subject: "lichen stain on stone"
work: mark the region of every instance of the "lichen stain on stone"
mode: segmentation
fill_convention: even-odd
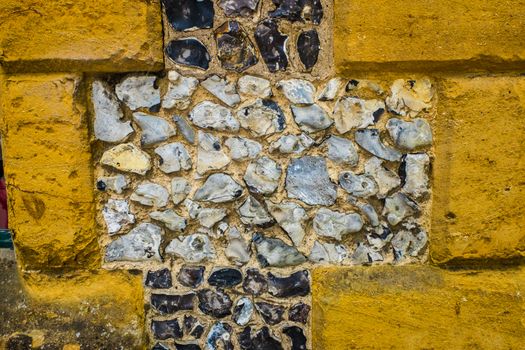
[[[36,196],[31,194],[25,194],[27,195],[23,195],[22,199],[25,207],[29,213],[34,219],[39,220],[44,214],[46,208],[44,202]]]

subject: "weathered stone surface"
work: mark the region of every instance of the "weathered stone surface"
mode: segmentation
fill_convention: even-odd
[[[239,109],[236,115],[242,128],[249,130],[254,136],[260,136],[269,135],[284,130],[286,126],[286,123],[284,114],[276,102],[269,100],[258,99],[253,103],[246,105]]]
[[[193,266],[183,265],[180,270],[177,276],[177,280],[184,286],[192,288],[196,288],[202,283],[204,279],[204,275],[205,267],[203,266]]]
[[[318,33],[315,29],[311,29],[300,33],[297,40],[297,50],[299,54],[299,57],[306,70],[311,70],[317,62],[319,53],[321,49],[321,47]]]
[[[216,75],[213,75],[201,82],[201,86],[203,87],[220,100],[227,105],[233,107],[237,105],[240,101],[240,97],[237,93],[235,83],[229,81]]]
[[[169,198],[169,194],[168,190],[161,185],[147,181],[144,181],[137,187],[130,197],[131,200],[139,203],[146,206],[163,207],[167,205]]]
[[[260,157],[248,165],[246,172],[243,178],[250,192],[257,194],[261,194],[265,195],[272,194],[277,189],[281,173],[281,166],[270,158],[266,157]]]
[[[237,72],[241,72],[254,65],[258,62],[256,50],[248,35],[237,21],[227,21],[214,31],[218,50],[218,57],[223,68]]]
[[[141,223],[127,234],[119,237],[110,243],[106,248],[105,259],[107,262],[120,261],[137,261],[154,260],[161,261],[159,250],[162,237],[162,229],[155,225],[148,223]]]
[[[233,330],[231,326],[227,323],[223,322],[216,322],[211,328],[207,336],[206,345],[208,350],[220,350],[218,349],[230,350],[234,349],[231,340]],[[222,348],[218,343],[222,343]]]
[[[396,225],[402,221],[405,218],[414,214],[419,211],[419,207],[415,202],[402,193],[398,192],[388,197],[386,197],[382,215],[386,216],[388,222],[392,225]]]
[[[172,314],[178,311],[187,310],[192,310],[194,306],[195,293],[194,292],[186,294],[180,295],[158,294],[152,294],[150,299],[152,307],[161,314]]]
[[[269,325],[275,325],[279,323],[283,320],[283,317],[285,310],[283,306],[261,301],[254,304],[258,312],[266,323]]]
[[[202,42],[194,38],[183,39],[173,40],[169,42],[165,50],[166,53],[169,59],[175,63],[180,65],[198,68],[205,70],[209,69],[209,64],[211,60],[209,52]]]
[[[374,227],[376,227],[380,225],[379,217],[375,209],[372,205],[368,203],[364,203],[360,201],[355,201],[357,202],[351,203],[358,207],[365,216],[370,224]]]
[[[184,325],[185,333],[197,339],[201,337],[204,332],[204,327],[198,319],[190,315],[186,315],[185,314],[183,323]]]
[[[288,245],[278,238],[268,238],[259,233],[258,233],[253,236],[253,241],[257,251],[257,258],[262,267],[272,266],[277,267],[292,266],[300,264],[306,261],[306,258],[294,247]]]
[[[188,31],[198,29],[210,28],[213,27],[214,12],[213,3],[211,0],[202,0],[198,1],[186,0],[162,0],[163,6],[168,22],[175,31]]]
[[[241,196],[243,192],[243,188],[229,175],[221,173],[213,174],[208,177],[202,187],[197,190],[193,198],[198,201],[208,201],[216,203],[221,203],[235,200]]]
[[[147,287],[158,289],[163,289],[172,287],[172,282],[171,271],[167,268],[154,271],[148,271],[146,276],[145,283]]]
[[[388,121],[386,126],[392,139],[397,147],[407,150],[412,151],[420,148],[424,148],[432,144],[432,133],[430,125],[425,119],[418,118],[413,120],[412,122],[406,122],[397,118],[390,118]]]
[[[128,143],[126,144],[120,144],[104,152],[101,158],[100,163],[104,165],[110,166],[120,171],[131,172],[141,175],[145,175],[147,171],[151,169],[151,159],[149,155],[132,144]]]
[[[286,184],[287,193],[289,198],[295,198],[300,200],[309,205],[331,205],[335,202],[336,196],[336,185],[330,181],[326,165],[324,158],[311,156],[306,156],[301,158],[293,159],[287,169]]]
[[[252,225],[262,227],[268,227],[273,225],[274,221],[266,209],[257,199],[250,195],[246,199],[241,205],[238,209],[238,212],[241,222],[247,225]]]
[[[269,12],[269,16],[272,18],[280,18],[288,20],[292,22],[301,21],[301,22],[308,21],[319,25],[323,17],[323,8],[320,0],[307,0],[303,1],[293,0],[274,0],[273,2],[276,7],[274,11]]]
[[[191,98],[199,83],[199,80],[193,77],[186,77],[180,74],[177,71],[173,70],[168,72],[168,88],[162,99],[162,108],[170,109],[175,108],[181,110],[188,108],[191,102]]]
[[[399,176],[393,172],[383,166],[383,161],[375,157],[372,157],[366,161],[365,166],[365,173],[371,176],[374,180],[378,187],[377,196],[379,198],[383,198],[387,196],[391,191],[401,185],[401,180]]]
[[[175,342],[174,344],[176,350],[201,350],[201,347],[196,343],[183,343],[185,344]]]
[[[170,320],[151,320],[151,329],[153,334],[155,338],[160,340],[173,339],[177,339],[182,338],[183,334],[182,330],[179,324],[178,319],[174,319]]]
[[[233,227],[234,228],[229,229],[227,233],[228,242],[227,246],[225,250],[225,254],[228,259],[238,265],[243,265],[247,263],[250,259],[251,255],[251,250],[250,245],[241,235],[237,228]]]
[[[135,222],[135,216],[130,212],[129,208],[129,204],[126,200],[114,199],[110,198],[104,206],[102,212],[104,219],[106,223],[108,233],[112,234],[116,233],[120,231],[122,227],[126,226]]]
[[[345,138],[332,135],[325,141],[327,145],[328,150],[327,157],[334,162],[346,165],[355,166],[357,165],[359,159],[359,155],[356,147],[352,141]]]
[[[407,154],[403,156],[399,171],[400,175],[402,176],[403,186],[401,190],[403,192],[414,198],[418,198],[426,195],[429,191],[429,186],[428,171],[430,164],[430,160],[427,154],[422,153],[420,154]]]
[[[219,5],[227,16],[240,15],[246,17],[253,14],[255,11],[260,0],[220,0]]]
[[[263,98],[268,98],[272,96],[271,84],[269,80],[259,77],[246,74],[240,77],[237,82],[238,90],[241,94],[256,97]]]
[[[383,257],[380,252],[377,251],[365,243],[359,242],[358,241],[357,246],[351,255],[350,260],[353,265],[368,265],[374,262],[379,261],[383,261]]]
[[[291,326],[283,328],[283,333],[287,335],[291,340],[292,344],[291,350],[302,350],[306,349],[307,344],[307,340],[301,328],[296,326]]]
[[[174,126],[164,119],[163,118],[154,116],[139,112],[133,114],[134,121],[138,124],[142,131],[141,136],[141,143],[143,147],[146,147],[159,142],[165,141],[176,133]]]
[[[287,35],[282,34],[279,30],[277,22],[273,20],[267,19],[258,24],[255,30],[254,37],[262,57],[269,71],[274,72],[281,70],[285,71],[288,65],[288,57],[286,49],[286,44],[288,39]]]
[[[187,170],[191,169],[192,165],[191,157],[187,150],[183,144],[179,142],[175,142],[158,147],[155,149],[155,153],[160,156],[159,167],[162,171],[169,174],[170,173],[177,172],[183,170]]]
[[[299,125],[300,129],[308,133],[312,133],[326,129],[332,125],[333,121],[328,115],[326,111],[317,104],[314,104],[306,106],[300,106],[292,105],[291,108],[292,112],[295,122]]]
[[[338,95],[341,88],[343,84],[343,79],[338,77],[330,79],[325,86],[320,92],[318,96],[318,100],[321,101],[331,101],[335,99]]]
[[[353,97],[345,96],[338,100],[335,106],[333,114],[336,128],[339,133],[343,134],[356,128],[360,129],[374,124],[385,111],[385,104],[379,100],[365,100]]]
[[[245,278],[243,284],[243,288],[244,292],[255,296],[259,296],[267,291],[268,287],[267,281],[264,275],[260,273],[258,269],[252,268],[248,268],[245,272]]]
[[[401,153],[394,149],[383,144],[380,138],[379,130],[375,129],[360,129],[355,132],[355,141],[364,149],[373,155],[380,158],[390,161],[399,161],[401,157]]]
[[[205,174],[213,170],[218,170],[224,168],[230,163],[230,159],[223,150],[220,139],[211,133],[205,133],[199,130],[198,135],[197,166],[196,166],[198,174]]]
[[[359,232],[363,226],[363,222],[359,214],[353,213],[344,213],[324,208],[320,208],[316,213],[313,222],[313,228],[317,235],[327,237],[331,237],[339,241],[341,241],[344,235],[351,233]]]
[[[239,343],[242,350],[246,350],[259,349],[283,350],[282,346],[278,339],[271,335],[268,327],[263,327],[252,336],[252,331],[250,326],[246,326],[242,332],[238,334]]]
[[[113,176],[108,176],[98,177],[96,185],[97,189],[101,191],[106,191],[108,190],[120,194],[129,187],[130,182],[129,178],[121,174]]]
[[[311,308],[309,305],[302,302],[297,303],[291,306],[288,312],[288,318],[290,321],[299,322],[305,324],[308,322],[308,318]]]
[[[235,323],[242,326],[246,325],[250,320],[254,310],[253,302],[247,297],[241,297],[237,302],[234,308],[233,315],[233,319]]]
[[[281,89],[286,98],[292,103],[300,105],[303,104],[313,104],[316,90],[313,84],[308,81],[300,79],[290,79],[279,81],[276,86]]]
[[[232,287],[242,282],[242,274],[239,270],[231,268],[221,268],[219,269],[214,269],[210,275],[208,279],[208,283],[212,286],[219,288],[227,288]]]
[[[219,131],[230,131],[234,132],[239,130],[239,122],[233,116],[231,112],[228,108],[221,106],[209,101],[203,101],[195,106],[189,115],[190,121],[197,126],[206,129],[211,129]]]
[[[210,260],[215,258],[215,250],[207,235],[201,234],[192,234],[192,235],[177,238],[171,241],[165,250],[166,253],[175,255],[183,259],[188,262],[200,262],[204,260],[210,259]]]
[[[299,205],[293,202],[288,202],[274,203],[267,200],[266,204],[270,213],[291,239],[295,246],[300,246],[306,233],[306,223],[308,219],[306,211]]]
[[[285,277],[281,277],[273,275],[272,273],[268,273],[268,292],[272,295],[276,297],[283,298],[298,296],[307,296],[310,292],[310,283],[309,274],[307,270],[303,270],[292,273],[290,276]]]
[[[408,222],[402,224],[403,228],[395,233],[391,241],[391,243],[394,253],[394,257],[396,261],[401,261],[410,256],[417,257],[426,245],[428,238],[426,231],[413,222]]]
[[[107,142],[115,143],[123,141],[134,131],[129,121],[121,121],[124,116],[117,99],[114,94],[106,84],[101,81],[97,80],[92,83],[92,94],[91,98],[93,105],[94,115],[94,133],[96,139]]]
[[[240,137],[230,137],[225,141],[225,145],[230,149],[230,155],[233,160],[240,161],[250,159],[254,159],[262,150],[262,145],[255,141],[246,138]]]
[[[156,211],[149,213],[150,218],[162,222],[169,230],[177,232],[183,232],[187,226],[187,222],[185,218],[177,214],[174,209],[169,209],[162,212],[160,211]]]
[[[197,294],[199,299],[199,308],[204,314],[212,316],[216,318],[223,318],[231,314],[232,301],[228,294],[221,290],[222,289],[217,289],[216,291],[209,289],[198,290]]]
[[[186,119],[180,116],[174,115],[173,119],[176,124],[178,129],[183,137],[191,144],[195,144],[195,132],[193,129],[186,120]]]
[[[160,91],[155,82],[157,78],[156,76],[141,75],[129,75],[116,84],[115,89],[117,97],[129,107],[133,111],[142,108],[150,108],[159,104],[160,104]]]
[[[414,117],[422,111],[428,110],[431,106],[431,102],[433,95],[433,90],[432,85],[429,79],[425,78],[418,80],[407,80],[399,79],[394,82],[391,87],[391,95],[386,100],[387,105],[390,110],[400,115]]]
[[[348,256],[348,252],[344,245],[339,244],[327,243],[323,243],[316,240],[308,258],[312,262],[320,264],[339,264]]]
[[[208,228],[212,228],[214,225],[227,216],[228,212],[226,208],[203,208],[198,212],[197,218],[201,226]]]
[[[312,138],[305,134],[301,134],[299,135],[283,135],[277,140],[271,143],[269,147],[270,152],[278,151],[281,153],[288,154],[292,153],[299,154],[312,146],[315,142]]]
[[[171,183],[171,190],[172,200],[174,204],[178,204],[182,202],[187,196],[190,192],[191,190],[191,186],[187,180],[181,177],[173,177]]]

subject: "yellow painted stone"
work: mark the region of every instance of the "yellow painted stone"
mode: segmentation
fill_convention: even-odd
[[[432,260],[437,263],[464,264],[466,260],[482,261],[486,259],[501,260],[525,257],[525,77],[466,77],[444,79],[438,83],[438,93],[439,99],[437,116],[433,122],[435,153],[433,168],[433,191],[432,228],[430,238],[430,252]]]
[[[525,68],[525,36],[517,34],[525,32],[525,3],[521,1],[508,2],[496,0],[449,1],[445,0],[423,1],[403,0],[399,1],[383,0],[335,0],[334,21],[334,50],[336,70],[341,73],[362,70],[396,70],[425,71],[436,69],[473,71],[479,69],[502,69]]]
[[[41,1],[37,0],[2,0],[0,4],[0,63],[9,71],[25,72],[74,71],[108,72],[154,70],[163,68],[161,12],[159,0],[79,0],[75,1],[69,0]]]
[[[52,269],[64,267],[88,269],[98,267],[100,262],[100,254],[95,231],[91,150],[89,141],[84,90],[80,74],[50,74],[5,76],[1,87],[0,108],[4,163],[8,189],[9,211],[9,224],[14,233],[14,238],[19,260],[24,269]]]
[[[325,350],[362,349],[502,349],[522,349],[525,341],[525,306],[523,298],[525,291],[525,269],[473,271],[449,271],[427,266],[375,266],[371,267],[337,268],[320,268],[313,271],[313,294],[312,325],[313,349]]]

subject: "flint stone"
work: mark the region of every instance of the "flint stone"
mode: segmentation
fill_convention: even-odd
[[[299,322],[305,324],[308,322],[308,316],[311,309],[309,305],[302,302],[297,303],[291,306],[288,312],[288,318],[290,321]]]
[[[210,331],[207,336],[206,344],[207,350],[220,350],[218,349],[227,350],[233,350],[234,348],[231,339],[233,329],[229,324],[222,322],[217,322],[211,327]],[[218,344],[219,340],[222,344],[222,346],[220,349]]]
[[[242,281],[242,274],[239,270],[231,268],[222,268],[220,269],[214,269],[208,279],[209,285],[220,288],[229,288],[241,283]]]
[[[348,92],[352,92],[355,90],[369,90],[379,95],[383,95],[384,91],[381,86],[377,83],[369,80],[359,80],[351,79],[346,86],[346,91]]]
[[[211,61],[210,54],[204,44],[195,38],[188,38],[184,39],[173,40],[169,42],[165,50],[166,53],[169,59],[178,64],[191,67],[199,68],[205,70],[209,69],[209,62]]]
[[[165,345],[161,343],[157,343],[153,346],[152,350],[170,350],[167,345]]]
[[[421,250],[423,249],[427,242],[427,235],[425,231],[421,230],[417,232],[417,235],[413,235],[410,231],[405,230],[401,230],[395,234],[391,241],[392,247],[394,252],[394,256],[396,261],[400,261],[407,257],[407,255],[414,257],[418,256]]]
[[[337,77],[329,80],[321,91],[318,96],[318,100],[321,101],[331,101],[335,99],[336,98],[343,83],[343,79]]]
[[[373,250],[378,251],[384,248],[391,240],[393,236],[392,231],[386,223],[382,223],[382,224],[376,227],[369,229],[366,237],[368,242],[370,246]]]
[[[247,326],[242,332],[238,334],[238,337],[241,350],[284,350],[280,342],[270,334],[268,327],[262,327],[253,337],[252,334],[251,327]]]
[[[109,166],[121,171],[135,173],[141,175],[145,175],[147,171],[151,169],[151,159],[149,155],[130,143],[120,144],[104,152],[100,160],[101,164]]]
[[[376,129],[360,129],[355,132],[355,141],[364,149],[373,155],[380,158],[390,161],[399,161],[402,155],[400,152],[390,147],[385,146],[380,139],[379,131]]]
[[[169,194],[167,189],[160,185],[148,181],[144,181],[137,187],[130,197],[132,201],[138,202],[143,205],[148,206],[163,207],[167,205],[169,198]]]
[[[298,265],[306,261],[306,258],[294,247],[288,245],[278,238],[268,238],[259,233],[258,233],[253,236],[253,241],[257,251],[257,259],[262,267],[272,266],[273,267],[281,267]]]
[[[199,142],[197,154],[197,172],[201,175],[213,170],[217,170],[225,167],[230,163],[230,159],[222,149],[222,147],[220,139],[212,134],[199,131],[198,134],[198,140]]]
[[[159,166],[160,170],[167,174],[183,170],[187,170],[191,169],[192,165],[191,157],[187,150],[183,144],[179,142],[175,142],[158,147],[155,149],[155,153],[161,157],[161,161],[159,162]]]
[[[276,7],[274,11],[269,12],[269,16],[272,18],[282,18],[294,22],[300,21],[301,22],[308,21],[319,25],[323,17],[323,8],[320,0],[271,0]]]
[[[188,262],[194,262],[196,263],[205,260],[211,260],[215,258],[215,250],[207,235],[202,234],[194,234],[181,238],[177,238],[171,241],[165,250],[166,253],[175,255],[183,259]]]
[[[186,315],[185,314],[183,323],[186,334],[188,334],[193,337],[197,339],[201,337],[204,332],[204,327],[200,322],[199,320],[194,317],[190,315]]]
[[[380,225],[380,223],[378,215],[375,209],[372,205],[368,203],[356,202],[355,205],[359,207],[359,208],[366,217],[371,225],[374,227],[376,227]]]
[[[283,320],[283,315],[285,311],[284,307],[280,305],[277,305],[265,302],[256,302],[255,305],[257,310],[265,322],[269,325],[275,325],[279,323]]]
[[[237,93],[236,88],[234,83],[227,80],[216,75],[212,75],[201,83],[201,87],[202,86],[213,95],[230,107],[236,106],[240,101],[240,97]]]
[[[167,20],[174,30],[179,31],[184,31],[207,28],[213,28],[213,23],[214,13],[213,2],[210,0],[201,0],[197,1],[191,0],[162,0],[163,7],[167,17]]]
[[[250,259],[251,255],[251,250],[250,245],[246,241],[241,235],[237,228],[231,228],[227,234],[228,242],[227,246],[225,250],[225,254],[228,259],[238,265],[243,265],[247,263]]]
[[[186,219],[180,216],[172,209],[169,209],[163,212],[159,211],[151,212],[149,215],[151,219],[159,221],[163,223],[169,230],[177,232],[183,232],[187,225]]]
[[[241,196],[243,192],[243,188],[227,174],[217,173],[218,174],[213,174],[208,177],[202,187],[201,187],[195,192],[194,199],[198,201],[207,201],[215,203],[222,203],[235,200]]]
[[[268,98],[272,96],[271,84],[269,80],[262,78],[250,75],[244,75],[237,81],[238,90],[241,94],[256,97],[263,98]]]
[[[128,188],[130,182],[128,177],[121,174],[114,176],[107,176],[101,177],[97,179],[97,183],[96,185],[98,190],[103,191],[109,190],[114,192],[120,195],[124,190]]]
[[[343,134],[355,128],[364,128],[375,123],[375,120],[379,118],[385,111],[385,106],[383,102],[379,100],[365,100],[353,97],[346,96],[339,99],[336,104],[334,110],[333,115],[335,122],[335,127],[339,133]]]
[[[191,98],[198,86],[199,80],[193,77],[186,77],[173,70],[168,73],[168,78],[169,82],[167,91],[162,100],[162,108],[168,109],[175,108],[181,110],[188,108],[191,102]]]
[[[218,53],[217,55],[223,68],[237,72],[241,72],[254,65],[258,62],[256,50],[248,35],[237,21],[228,21],[215,30],[215,38],[217,45]]]
[[[175,347],[176,350],[201,350],[201,348],[198,344],[194,343],[188,343],[184,344],[178,343],[174,343]]]
[[[206,129],[210,129],[220,131],[230,131],[235,132],[239,130],[239,123],[233,116],[229,109],[209,101],[203,101],[195,106],[188,116],[191,122],[197,126]]]
[[[280,277],[276,276],[271,273],[268,273],[268,292],[275,297],[284,298],[299,296],[307,296],[310,292],[310,283],[309,274],[307,270],[303,270],[292,273],[289,277]]]
[[[240,137],[231,137],[226,140],[225,145],[230,149],[230,155],[233,160],[240,161],[250,159],[254,159],[262,150],[262,145],[255,141],[246,138]]]
[[[337,196],[337,192],[336,185],[331,182],[328,173],[325,159],[321,157],[307,156],[299,158],[293,159],[287,169],[286,186],[287,193],[289,198],[295,198],[300,200],[309,205],[330,205],[334,204]]]
[[[383,259],[382,255],[378,252],[374,251],[371,247],[359,242],[356,248],[351,257],[352,262],[355,264],[368,264],[372,263],[376,261],[382,261]]]
[[[214,291],[210,289],[204,289],[197,292],[199,303],[199,308],[204,314],[212,316],[216,318],[222,318],[227,316],[231,314],[232,301],[229,296],[225,292],[220,289]]]
[[[262,57],[269,71],[273,73],[280,70],[285,71],[288,65],[288,57],[286,47],[288,36],[283,34],[279,30],[278,25],[276,21],[270,19],[266,19],[258,24],[255,30],[254,37]]]
[[[191,190],[191,186],[187,180],[181,177],[176,177],[172,179],[171,184],[171,188],[172,200],[174,204],[180,204],[187,196],[190,192]]]
[[[141,138],[141,146],[146,147],[159,142],[165,141],[172,136],[176,134],[175,128],[167,121],[163,118],[152,116],[141,112],[133,113],[133,117],[134,121],[138,124],[142,131]]]
[[[403,193],[398,192],[388,197],[386,197],[382,215],[386,217],[388,222],[393,226],[397,225],[404,219],[408,216],[413,215],[419,211],[419,208],[417,204]]]
[[[161,314],[172,314],[179,311],[186,310],[193,310],[195,293],[192,292],[187,294],[181,295],[153,294],[151,296],[151,306]]]
[[[308,218],[306,211],[300,206],[293,202],[274,203],[267,200],[266,204],[270,213],[291,239],[295,246],[299,246],[302,244],[306,231],[305,231]]]
[[[228,215],[228,211],[224,208],[204,208],[199,211],[197,218],[202,226],[207,228],[211,228],[218,222]]]
[[[315,263],[326,264],[338,264],[342,262],[348,256],[348,252],[345,246],[340,244],[326,243],[315,241],[312,249],[308,258],[311,261]]]
[[[250,195],[246,199],[242,205],[238,208],[238,212],[240,217],[241,222],[247,225],[253,225],[265,228],[273,225],[274,221],[262,204],[256,199]]]
[[[414,117],[418,115],[421,111],[425,111],[431,108],[432,104],[433,91],[431,81],[425,78],[418,80],[407,80],[399,79],[394,81],[391,87],[391,95],[386,98],[386,103],[389,109],[393,112],[400,115]]]
[[[284,154],[289,154],[293,153],[295,154],[299,154],[312,146],[316,142],[305,134],[298,135],[283,135],[277,140],[271,143],[269,147],[270,152],[278,151]]]
[[[328,149],[327,156],[329,159],[337,163],[346,165],[355,166],[357,165],[359,158],[356,146],[352,141],[345,138],[340,137],[332,135],[325,141]]]
[[[129,210],[129,205],[126,200],[114,199],[108,199],[108,202],[105,204],[102,212],[107,228],[109,235],[114,234],[120,231],[122,227],[131,224],[135,223],[135,217]]]
[[[342,236],[351,233],[359,232],[363,226],[363,222],[359,214],[353,213],[343,213],[325,208],[320,208],[315,215],[313,222],[313,228],[317,235],[321,236],[334,238],[338,241],[342,241]]]
[[[168,268],[164,268],[156,271],[148,271],[147,274],[145,284],[148,287],[158,289],[164,289],[172,287],[172,281],[171,272]]]
[[[243,288],[244,292],[256,296],[258,296],[264,293],[268,290],[268,284],[266,279],[264,275],[260,273],[258,269],[250,268],[246,270],[243,284]]]
[[[129,107],[133,111],[139,108],[149,108],[160,104],[160,91],[156,83],[156,76],[138,76],[132,75],[126,77],[116,85],[115,90],[117,97]]]
[[[178,274],[177,279],[182,285],[191,288],[195,288],[199,286],[203,282],[204,278],[204,274],[205,268],[204,266],[193,266],[183,265],[180,270]]]
[[[268,195],[274,193],[278,186],[282,171],[281,166],[271,159],[267,157],[260,157],[248,165],[246,172],[243,178],[250,192],[257,194]]]
[[[93,82],[92,87],[92,95],[93,107],[95,116],[94,121],[94,130],[95,138],[102,141],[113,143],[120,142],[126,139],[134,130],[129,121],[122,121],[123,116],[124,116],[117,99],[108,86],[104,83],[98,80]]]
[[[177,319],[170,320],[151,320],[151,329],[153,334],[156,339],[162,340],[166,340],[171,338],[174,339],[178,339],[182,338],[183,334],[182,330],[179,324]]]
[[[296,326],[291,326],[283,328],[283,333],[287,335],[291,340],[292,344],[291,350],[306,350],[307,348],[307,340],[301,328]]]
[[[383,161],[375,157],[371,157],[365,164],[365,173],[369,175],[373,178],[375,182],[378,186],[377,197],[382,198],[386,197],[393,189],[401,185],[401,180],[398,175],[386,168],[382,165]]]
[[[277,103],[271,100],[267,100],[257,99],[254,103],[248,104],[238,110],[236,115],[240,122],[241,127],[250,131],[255,136],[261,136],[270,135],[274,133],[282,131],[286,126],[285,116]]]
[[[290,79],[288,80],[282,80],[277,83],[277,88],[281,89],[285,96],[291,103],[300,105],[305,104],[309,105],[314,103],[315,89],[314,85],[308,81],[299,79]]]
[[[159,250],[163,232],[161,228],[153,224],[147,223],[142,223],[131,230],[128,234],[120,236],[106,247],[105,261],[109,262],[118,261],[142,261],[151,260],[162,261]]]
[[[307,106],[298,106],[292,105],[291,109],[295,122],[299,125],[300,129],[308,133],[312,133],[323,130],[329,128],[333,124],[333,120],[329,117],[325,110],[316,104],[314,104]]]
[[[430,146],[432,143],[432,132],[429,124],[426,120],[418,118],[415,119],[411,122],[406,122],[400,119],[392,118],[387,121],[386,127],[392,139],[397,147],[407,150],[413,150]]]
[[[239,15],[245,17],[252,15],[255,11],[260,0],[220,0],[219,5],[227,16],[234,16]]]
[[[246,325],[250,320],[253,313],[254,307],[252,301],[246,297],[241,297],[237,302],[234,308],[233,315],[233,319],[235,323],[242,326]]]
[[[186,120],[186,119],[180,116],[174,116],[173,119],[182,135],[190,144],[194,144],[195,142],[195,132],[193,129]]]
[[[302,32],[300,33],[297,42],[297,52],[299,53],[299,57],[304,66],[306,70],[311,70],[317,62],[320,50],[321,50],[320,42],[317,30],[314,29]]]
[[[401,191],[415,198],[419,198],[428,193],[429,188],[428,182],[429,182],[427,174],[430,162],[429,155],[422,153],[424,154],[408,154],[403,156],[399,171],[400,175],[402,175],[403,183]]]

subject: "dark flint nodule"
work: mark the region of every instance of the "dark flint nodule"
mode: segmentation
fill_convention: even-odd
[[[151,325],[151,329],[156,339],[162,340],[171,339],[169,338],[177,339],[182,338],[183,334],[182,329],[181,329],[177,319],[170,320],[161,320],[163,321],[152,320]]]
[[[175,343],[175,349],[178,350],[201,350],[201,347],[197,344],[191,343],[185,344]]]
[[[96,186],[99,191],[105,191],[107,186],[104,181],[100,180],[98,182],[97,180]]]
[[[263,99],[262,102],[263,106],[264,106],[273,110],[277,113],[278,117],[278,131],[282,131],[286,127],[286,123],[285,116],[282,110],[276,102],[270,99]]]
[[[384,114],[385,110],[384,108],[380,108],[373,112],[374,122],[375,123],[377,123],[382,115]]]
[[[280,305],[277,305],[265,302],[256,302],[255,305],[257,310],[264,320],[268,325],[275,325],[279,323],[283,320],[283,315],[285,311],[284,307]]]
[[[151,294],[151,306],[162,314],[171,314],[181,310],[193,310],[195,293],[189,293],[184,295],[177,295],[155,294]]]
[[[253,295],[258,296],[266,292],[268,288],[268,285],[265,277],[260,273],[258,269],[252,268],[246,270],[245,274],[246,276],[244,280],[243,287],[244,292]]]
[[[281,18],[286,19],[292,22],[301,21],[307,21],[319,25],[323,17],[323,8],[320,0],[271,0],[276,7],[275,11],[270,11],[268,15],[272,18]]]
[[[170,288],[172,285],[172,280],[171,273],[169,269],[165,268],[160,270],[154,271],[148,271],[145,284],[148,287],[160,289],[166,288]]]
[[[400,187],[402,188],[406,183],[406,154],[402,156],[398,170],[398,174],[401,180],[401,182]]]
[[[300,59],[303,64],[308,71],[317,63],[318,57],[320,50],[320,42],[318,34],[316,30],[312,28],[312,30],[305,31],[300,34],[297,41],[297,48]]]
[[[156,343],[152,349],[153,350],[169,350],[169,348],[165,345],[160,343]]]
[[[288,64],[288,58],[286,52],[286,43],[289,36],[280,33],[276,22],[272,20],[264,20],[256,26],[254,37],[262,57],[270,72],[275,72],[279,70],[285,71]]]
[[[289,326],[291,327],[287,327],[283,328],[283,333],[287,335],[291,339],[292,343],[292,347],[291,350],[306,350],[306,342],[307,340],[301,328],[296,326]]]
[[[204,279],[204,275],[205,267],[203,266],[191,266],[183,265],[181,268],[177,277],[178,281],[183,285],[187,287],[194,288],[200,285]]]
[[[210,0],[161,0],[169,23],[175,31],[180,31],[203,28],[213,28],[213,23],[214,13],[213,2]]]
[[[300,302],[290,307],[288,314],[288,319],[291,321],[299,322],[301,323],[306,324],[308,320],[308,317],[311,307],[307,304]]]
[[[204,331],[204,327],[203,326],[198,320],[198,319],[190,315],[185,315],[184,317],[184,321],[183,321],[185,332],[193,337],[197,339],[201,337]]]
[[[266,326],[261,328],[252,338],[252,331],[250,326],[246,326],[242,332],[238,333],[238,337],[240,348],[243,350],[283,350],[282,346],[278,340],[271,336],[269,329]]]
[[[222,288],[232,287],[242,282],[242,275],[240,271],[236,269],[228,268],[224,268],[213,271],[208,279],[208,283],[213,286],[218,287],[224,287]]]
[[[199,68],[205,70],[209,69],[210,55],[206,47],[198,40],[194,38],[173,40],[169,42],[165,50],[168,57],[170,59],[175,63],[187,66]]]
[[[204,289],[197,292],[199,301],[199,309],[205,314],[210,315],[217,318],[222,318],[226,316],[231,314],[232,301],[230,297],[223,291],[219,289],[216,291],[209,289]]]
[[[273,273],[268,273],[268,290],[271,295],[278,297],[305,296],[309,294],[310,290],[310,286],[309,275],[307,270],[303,270],[293,273],[287,277],[278,277],[272,274]]]
[[[255,11],[260,0],[220,0],[219,5],[227,16],[231,16],[240,15],[245,17],[253,14]]]
[[[254,46],[246,33],[237,21],[227,21],[215,30],[215,38],[217,45],[218,53],[218,57],[223,67],[228,70],[232,70],[237,72],[241,72],[254,65],[258,62],[256,51]]]

